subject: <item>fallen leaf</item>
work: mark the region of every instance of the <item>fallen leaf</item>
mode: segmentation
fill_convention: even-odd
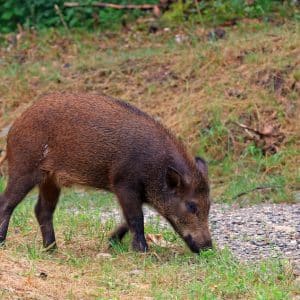
[[[147,243],[151,245],[152,244],[157,245],[163,247],[168,247],[170,243],[165,240],[161,234],[148,234],[147,233],[146,238]]]

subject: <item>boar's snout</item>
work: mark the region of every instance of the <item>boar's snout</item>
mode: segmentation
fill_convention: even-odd
[[[205,250],[212,249],[212,242],[211,238],[206,239],[205,241],[197,242],[198,241],[191,236],[193,235],[188,234],[188,235],[184,237],[184,239],[189,248],[195,253],[199,253],[200,251]]]

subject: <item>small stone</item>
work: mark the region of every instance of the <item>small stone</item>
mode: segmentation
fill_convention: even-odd
[[[156,23],[152,24],[149,26],[148,32],[151,33],[156,33],[159,29],[159,28],[158,24],[154,24]]]
[[[290,226],[276,225],[275,227],[274,225],[274,230],[284,232],[290,233],[295,232],[295,229],[294,228]]]
[[[38,277],[44,280],[46,280],[48,276],[47,273],[44,272],[40,272],[38,275]]]
[[[109,253],[99,253],[95,256],[98,258],[110,258],[113,256]]]
[[[220,39],[224,39],[226,34],[226,31],[224,29],[220,28],[217,28],[209,32],[207,37],[208,37],[209,40],[213,40],[214,41]]]
[[[179,44],[186,42],[188,39],[189,38],[185,35],[181,34],[177,34],[176,36],[175,34],[175,41]]]
[[[142,271],[138,269],[136,269],[129,272],[130,277],[131,276],[136,276],[142,273]]]
[[[228,96],[230,97],[239,98],[237,99],[242,99],[242,100],[247,98],[246,94],[242,91],[238,89],[232,89],[234,88],[230,89],[227,92]],[[257,222],[259,222],[258,220]]]

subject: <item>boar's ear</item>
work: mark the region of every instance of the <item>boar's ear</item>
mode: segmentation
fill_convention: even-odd
[[[197,169],[198,169],[200,173],[206,176],[208,176],[208,167],[206,162],[203,158],[199,157],[195,157]]]
[[[166,178],[166,182],[169,189],[174,190],[180,187],[181,186],[182,178],[181,174],[174,168],[172,167],[168,167],[167,169]]]

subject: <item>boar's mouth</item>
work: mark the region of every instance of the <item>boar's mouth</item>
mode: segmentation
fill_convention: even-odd
[[[195,253],[199,253],[201,251],[205,250],[212,249],[212,244],[211,240],[209,240],[205,242],[200,244],[195,241],[192,237],[191,235],[188,235],[184,237],[184,239],[186,243],[191,250],[191,251]]]
[[[199,243],[194,240],[190,234],[186,235],[188,236],[183,236],[178,228],[178,226],[169,218],[167,218],[168,221],[174,229],[183,239],[192,252],[197,253],[198,253],[203,250],[213,249],[212,248],[212,241],[210,240],[208,240],[202,243]]]
[[[198,245],[193,239],[191,235],[188,235],[184,237],[184,239],[186,243],[192,252],[197,253],[201,252],[200,251],[200,247]]]

